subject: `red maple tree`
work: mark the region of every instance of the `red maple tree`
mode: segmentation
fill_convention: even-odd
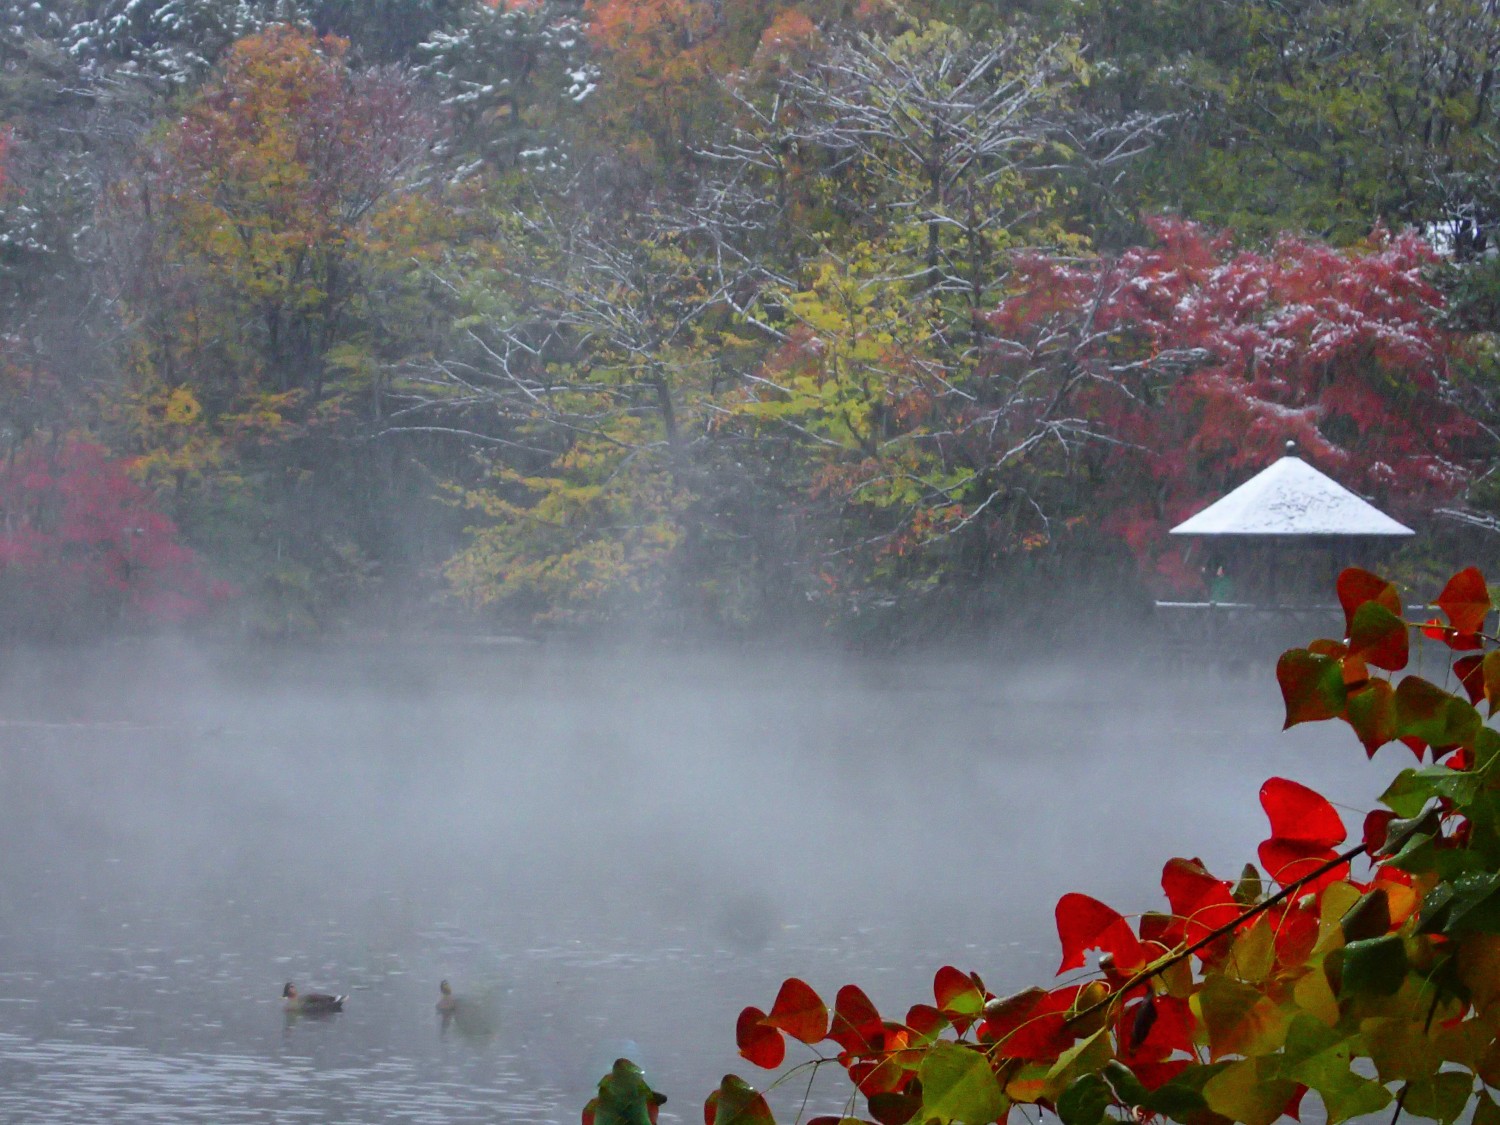
[[[13,629],[48,635],[73,635],[120,623],[177,622],[199,615],[232,593],[228,584],[212,581],[200,571],[195,553],[179,541],[175,523],[155,508],[151,494],[128,475],[127,463],[93,442],[69,438],[53,449],[30,445],[0,469],[0,583],[7,622]]]
[[[1130,249],[1113,260],[1071,261],[1034,255],[1019,263],[1015,290],[988,319],[999,340],[996,367],[1002,371],[1013,353],[1032,363],[1043,338],[1068,341],[1055,361],[1077,365],[1090,376],[1077,404],[1120,441],[1107,453],[1109,486],[1094,506],[1108,530],[1125,539],[1143,562],[1156,566],[1167,529],[1273,462],[1294,439],[1300,456],[1401,518],[1418,514],[1457,493],[1470,478],[1480,427],[1452,400],[1449,371],[1464,338],[1441,325],[1442,296],[1427,275],[1436,255],[1415,233],[1375,232],[1365,245],[1344,251],[1310,239],[1284,237],[1267,250],[1238,249],[1232,238],[1178,219],[1157,219],[1155,245]]]

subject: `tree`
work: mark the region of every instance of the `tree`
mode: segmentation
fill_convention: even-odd
[[[1497,115],[1493,87],[1500,47],[1495,8],[1488,0],[1448,0],[1422,7],[1382,1],[1354,6],[1318,1],[1282,5],[1212,5],[1193,0],[1147,0],[1141,3],[1080,5],[1073,16],[1105,65],[1096,104],[1173,112],[1179,124],[1154,160],[1134,169],[1149,210],[1176,209],[1203,221],[1269,237],[1282,230],[1308,231],[1342,245],[1358,242],[1377,220],[1395,228],[1492,220]]]
[[[179,543],[175,524],[157,509],[149,492],[129,476],[127,464],[94,443],[70,437],[54,445],[32,442],[10,454],[0,472],[0,587],[5,593],[5,627],[10,634],[37,637],[78,637],[103,631],[113,626],[179,622],[200,615],[230,595],[231,588],[203,576],[194,552]]]
[[[661,213],[585,215],[566,199],[534,201],[532,214],[505,216],[496,253],[505,268],[466,263],[453,273],[464,303],[465,345],[453,355],[406,371],[387,424],[392,432],[448,434],[481,449],[488,478],[461,489],[465,506],[487,517],[469,529],[471,542],[450,561],[447,571],[460,595],[475,605],[510,602],[536,618],[595,621],[619,613],[625,603],[660,606],[671,583],[671,560],[679,544],[695,536],[690,510],[700,475],[695,461],[709,438],[716,384],[725,388],[722,345],[733,343],[724,314],[724,288],[734,282],[717,277],[689,231],[674,228]]]
[[[768,1010],[747,1006],[735,1027],[740,1053],[757,1067],[779,1069],[789,1040],[813,1047],[813,1058],[787,1072],[777,1084],[841,1067],[856,1088],[844,1113],[809,1123],[1005,1122],[1016,1105],[1049,1110],[1067,1125],[1098,1125],[1123,1118],[1270,1125],[1316,1094],[1331,1124],[1388,1108],[1441,1122],[1495,1120],[1500,1074],[1500,810],[1493,773],[1500,737],[1477,710],[1500,703],[1500,639],[1483,631],[1493,605],[1481,574],[1471,567],[1453,576],[1433,603],[1443,616],[1407,622],[1400,591],[1369,571],[1347,569],[1337,581],[1347,636],[1287,651],[1276,666],[1289,726],[1333,719],[1346,721],[1369,756],[1393,742],[1413,751],[1419,762],[1399,772],[1351,846],[1342,816],[1324,797],[1291,779],[1272,778],[1260,789],[1271,832],[1236,881],[1215,877],[1196,859],[1169,859],[1161,876],[1167,907],[1130,919],[1089,895],[1065,894],[1056,906],[1063,983],[994,997],[977,975],[946,965],[935,974],[932,1003],[918,1002],[901,1019],[883,1016],[855,984],[840,989],[832,1006],[801,980],[787,979]],[[639,1121],[660,1098],[623,1059],[583,1115],[586,1120]],[[770,1125],[775,1119],[765,1095],[731,1074],[707,1099],[704,1119],[714,1125]],[[1417,635],[1451,655],[1456,694],[1404,670]]]
[[[1297,441],[1301,455],[1404,518],[1419,519],[1464,488],[1487,446],[1482,428],[1458,401],[1456,370],[1465,340],[1443,324],[1441,294],[1428,276],[1436,255],[1417,235],[1376,233],[1366,248],[1342,252],[1316,242],[1284,236],[1268,253],[1236,249],[1231,239],[1179,221],[1156,221],[1157,245],[1132,249],[1113,259],[1073,262],[1033,258],[992,317],[997,378],[1060,364],[1086,382],[1077,405],[1115,439],[1094,449],[1082,466],[1097,505],[1084,513],[1127,541],[1145,563],[1171,566],[1174,556],[1161,556],[1165,530],[1279,456],[1288,437]]]
[[[459,161],[488,163],[502,170],[524,166],[546,168],[568,162],[560,127],[568,113],[591,96],[600,74],[587,59],[582,5],[576,0],[544,0],[523,4],[496,4],[481,0],[469,0],[453,28],[434,32],[418,47],[416,72],[436,90],[442,105],[452,114]]]
[[[219,72],[144,149],[137,164],[111,186],[108,202],[109,262],[130,335],[131,386],[112,417],[173,509],[192,537],[213,535],[249,566],[245,584],[266,581],[312,606],[327,598],[311,591],[329,580],[346,592],[366,574],[368,554],[387,537],[409,494],[392,447],[357,440],[378,424],[391,372],[410,351],[430,345],[423,305],[424,265],[436,259],[439,239],[456,236],[429,158],[441,132],[403,74],[349,67],[343,42],[279,24],[233,45]]]
[[[722,170],[723,210],[755,220],[732,252],[764,262],[767,281],[737,311],[746,324],[775,342],[731,413],[739,431],[774,447],[789,440],[798,448],[806,474],[789,482],[788,506],[810,518],[819,541],[803,544],[821,593],[837,590],[841,606],[976,582],[1038,531],[1039,497],[1027,486],[1051,475],[1040,465],[1051,445],[1088,440],[1092,426],[1072,412],[1066,383],[1004,387],[992,374],[994,337],[986,315],[1004,292],[1020,249],[1086,246],[1064,221],[1065,176],[1078,165],[1123,161],[1146,136],[1145,122],[1126,123],[1098,153],[1103,133],[1080,139],[1072,107],[1087,74],[1074,42],[1042,42],[1017,32],[982,41],[933,21],[893,36],[864,35],[819,49],[800,39],[805,58],[776,59],[758,86],[747,82],[735,91],[741,115],[735,131],[708,154]]]

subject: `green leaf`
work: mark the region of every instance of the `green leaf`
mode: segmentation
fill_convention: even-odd
[[[1378,799],[1401,818],[1415,818],[1423,811],[1432,795],[1431,787],[1414,768],[1406,768],[1399,773]]]
[[[924,1121],[935,1119],[940,1122],[962,1122],[968,1125],[980,1125],[998,1119],[1009,1106],[998,1079],[984,1054],[970,1047],[946,1041],[934,1044],[923,1056],[919,1071],[922,1088],[922,1108],[920,1112]]]
[[[1284,1054],[1283,1075],[1316,1091],[1323,1100],[1330,1125],[1360,1114],[1378,1111],[1390,1102],[1392,1096],[1383,1085],[1351,1070],[1352,1060],[1364,1052],[1363,1039],[1328,1026],[1311,1015],[1299,1015],[1293,1021],[1288,1033]]]
[[[1258,870],[1254,864],[1246,863],[1242,869],[1241,875],[1232,892],[1232,898],[1241,905],[1250,905],[1259,900],[1263,891],[1262,881]]]
[[[1479,1093],[1476,1100],[1475,1110],[1472,1121],[1472,1125],[1500,1125],[1500,1107],[1486,1090]]]
[[[1349,1040],[1344,1040],[1332,1048],[1306,1059],[1291,1070],[1288,1076],[1316,1091],[1324,1103],[1328,1125],[1336,1125],[1340,1122],[1359,1115],[1377,1112],[1390,1103],[1392,1096],[1389,1090],[1381,1083],[1354,1073],[1350,1068],[1354,1054]]]
[[[1393,995],[1400,988],[1406,977],[1408,961],[1403,940],[1400,934],[1388,934],[1381,937],[1351,942],[1344,947],[1340,995]]]
[[[598,1086],[599,1096],[594,1101],[594,1125],[650,1125],[650,1107],[664,1103],[665,1097],[651,1089],[641,1068],[629,1060],[621,1058],[614,1063],[610,1074],[601,1079]]]
[[[1395,698],[1398,735],[1416,738],[1434,747],[1467,744],[1475,738],[1482,723],[1479,713],[1466,699],[1462,699],[1417,676],[1407,675],[1396,688]]]
[[[1451,769],[1445,765],[1421,769],[1409,768],[1401,771],[1379,799],[1406,821],[1420,816],[1434,797],[1446,797],[1461,805],[1471,802],[1479,788],[1480,778],[1474,773]],[[1397,830],[1394,821],[1390,828],[1391,834]],[[1391,845],[1388,834],[1387,849]]]
[[[1285,730],[1302,722],[1317,721],[1338,717],[1345,707],[1346,691],[1341,662],[1330,657],[1312,653],[1305,649],[1292,649],[1282,654],[1277,666],[1277,676],[1286,709]]]
[[[1127,1066],[1117,1060],[1112,1060],[1105,1065],[1102,1072],[1115,1093],[1118,1101],[1127,1106],[1135,1107],[1146,1104],[1150,1097],[1150,1092]]]
[[[1113,1100],[1111,1089],[1102,1076],[1095,1073],[1082,1075],[1072,1082],[1056,1103],[1057,1115],[1065,1125],[1097,1125],[1104,1120],[1107,1111]]]
[[[1424,900],[1419,913],[1417,933],[1442,933],[1451,937],[1475,932],[1500,933],[1500,874],[1486,872],[1462,875],[1446,883],[1440,883]]]
[[[1191,1001],[1208,1033],[1211,1056],[1216,1060],[1230,1054],[1269,1054],[1281,1046],[1286,1032],[1287,1018],[1280,1008],[1257,987],[1220,975],[1210,975]]]
[[[1049,1097],[1057,1097],[1080,1072],[1092,1072],[1102,1067],[1112,1054],[1108,1033],[1104,1028],[1100,1029],[1061,1052],[1049,1069],[1046,1076]]]
[[[1474,1078],[1466,1072],[1443,1071],[1429,1075],[1408,1085],[1402,1109],[1414,1116],[1434,1120],[1446,1125],[1450,1125],[1462,1115],[1473,1091]]]
[[[1280,1060],[1276,1058],[1248,1058],[1229,1065],[1204,1085],[1203,1094],[1210,1111],[1244,1125],[1273,1125],[1283,1114],[1289,1102],[1297,1093],[1296,1083],[1277,1076]]]
[[[742,1079],[731,1074],[724,1077],[718,1090],[710,1094],[707,1108],[711,1110],[712,1125],[775,1125],[774,1119],[762,1095]]]

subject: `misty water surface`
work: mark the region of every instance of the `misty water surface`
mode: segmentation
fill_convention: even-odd
[[[944,962],[980,972],[995,991],[1048,980],[1058,960],[1051,910],[1060,893],[1083,890],[1128,911],[1158,905],[1161,862],[1192,854],[1232,877],[1265,833],[1255,793],[1267,775],[1289,775],[1363,811],[1400,763],[1387,748],[1371,768],[1346,730],[1326,725],[1283,733],[1271,668],[1237,677],[1059,660],[817,657],[789,654],[378,647],[356,651],[235,656],[158,643],[67,655],[9,655],[0,672],[0,1121],[571,1122],[615,1054],[634,1053],[669,1099],[662,1121],[698,1122],[703,1096],[730,1070],[764,1081],[734,1053],[734,1017],[747,1002],[768,1006],[782,977],[799,974],[826,994],[855,981],[893,1013],[930,996],[931,973]],[[489,992],[499,1013],[492,1035],[441,1034],[433,1005],[443,976],[463,992]],[[285,1021],[278,998],[283,980],[350,993],[346,1012],[330,1021]]]

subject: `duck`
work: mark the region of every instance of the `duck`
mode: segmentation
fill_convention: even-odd
[[[288,1013],[311,1014],[328,1014],[341,1011],[347,995],[334,995],[323,993],[300,993],[293,982],[289,981],[284,984],[283,992],[284,1008]]]
[[[479,1040],[487,1039],[495,1034],[496,1022],[494,989],[490,989],[475,995],[459,995],[454,993],[448,980],[441,980],[439,986],[440,995],[435,1007],[441,1018],[441,1032],[446,1034],[451,1024],[464,1038]]]

